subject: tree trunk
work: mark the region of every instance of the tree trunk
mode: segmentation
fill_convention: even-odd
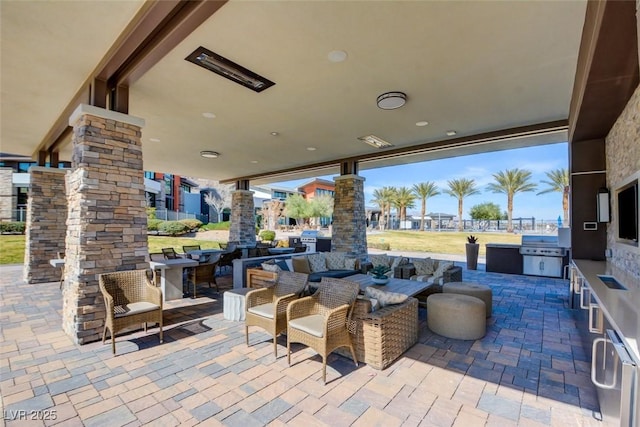
[[[569,227],[569,217],[568,213],[569,207],[569,186],[565,186],[564,189],[563,194],[563,198],[562,203],[563,207],[564,221],[565,227]]]
[[[459,222],[458,227],[458,231],[463,231],[463,221],[462,217],[463,213],[463,199],[459,197],[458,204]]]
[[[507,221],[508,219],[507,226],[507,232],[513,232],[512,220],[513,202],[513,196],[512,194],[508,194],[508,201],[507,212],[508,216]]]
[[[420,231],[425,231],[424,225],[425,221],[426,209],[426,198],[423,198],[422,200],[421,211],[421,216]]]

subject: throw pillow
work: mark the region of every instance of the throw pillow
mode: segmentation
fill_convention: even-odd
[[[382,290],[368,286],[365,291],[365,295],[373,299],[376,299],[380,305],[380,307],[384,307],[389,305],[400,304],[404,302],[408,297],[407,295],[398,293],[382,291]]]
[[[369,255],[369,259],[373,266],[374,267],[381,265],[387,267],[391,266],[390,265],[390,261],[388,255],[384,254],[381,254],[377,255]]]
[[[323,272],[328,270],[327,268],[326,261],[324,253],[319,253],[315,254],[311,254],[307,256],[309,263],[310,269],[312,273],[317,272]]]
[[[284,260],[280,260],[275,262],[276,266],[278,266],[279,267],[281,271],[290,271],[289,267],[286,261]]]
[[[425,259],[414,259],[413,263],[415,267],[417,275],[428,276],[432,275],[434,271],[434,261],[430,257]]]
[[[296,272],[310,274],[311,272],[309,262],[307,258],[308,257],[294,257],[292,259],[293,271]]]
[[[409,260],[406,258],[401,256],[397,256],[392,258],[392,262],[391,266],[390,266],[392,270],[399,266],[407,264]]]
[[[276,264],[274,260],[268,260],[270,261],[263,262],[261,265],[263,270],[266,271],[273,272],[277,272],[281,271],[281,267],[280,266]]]
[[[329,270],[341,270],[345,268],[344,265],[346,256],[346,252],[325,252],[326,266]]]
[[[345,258],[344,261],[344,269],[349,270],[355,270],[358,268],[356,268],[358,260],[355,258]]]
[[[434,279],[442,277],[444,272],[445,271],[452,267],[455,264],[452,262],[440,261],[438,267],[434,273],[433,272]]]

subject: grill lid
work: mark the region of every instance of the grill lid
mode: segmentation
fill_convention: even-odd
[[[305,230],[301,233],[301,237],[306,238],[314,238],[321,237],[321,232],[318,230]]]
[[[558,247],[558,237],[551,235],[523,235],[521,239],[521,245],[529,247]]]

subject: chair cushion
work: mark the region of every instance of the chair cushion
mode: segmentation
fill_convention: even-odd
[[[344,263],[344,269],[349,270],[354,270],[358,269],[356,267],[358,260],[355,258],[345,258]]]
[[[276,261],[275,265],[279,266],[281,271],[292,271],[290,268],[288,263],[284,260],[283,260]]]
[[[381,307],[384,307],[389,305],[400,304],[407,300],[408,296],[404,294],[383,291],[379,289],[371,287],[366,287],[365,294],[369,297],[377,300]]]
[[[296,257],[292,258],[293,271],[295,272],[304,273],[308,274],[311,273],[309,262],[306,256],[302,256],[304,257]]]
[[[273,303],[268,303],[248,308],[247,311],[256,315],[267,318],[272,319],[274,318],[274,314],[275,308]]]
[[[310,267],[311,273],[319,272],[323,272],[328,270],[324,253],[319,253],[313,254],[308,255],[308,259]]]
[[[311,273],[308,277],[308,282],[320,282],[323,276],[324,277],[339,278],[343,278],[357,274],[360,271],[354,270],[328,270],[323,272]]]
[[[300,330],[309,334],[320,338],[323,337],[324,329],[324,317],[319,314],[314,315],[310,315],[295,319],[289,321],[288,325],[293,328]]]
[[[160,309],[160,306],[149,302],[136,302],[120,306],[115,306],[114,308],[115,316],[116,318],[129,316],[137,314],[143,313]]]
[[[434,272],[433,274],[434,278],[438,278],[443,276],[443,273],[454,265],[453,262],[440,261],[440,262],[437,268]]]
[[[265,262],[264,261],[261,265],[261,266],[264,271],[274,272],[278,272],[282,270],[281,266],[278,265],[275,261],[276,260],[270,260]]]

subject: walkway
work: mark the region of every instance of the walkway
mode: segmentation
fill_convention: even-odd
[[[321,383],[321,360],[308,349],[295,347],[290,368],[283,354],[286,341],[280,338],[280,357],[275,361],[268,335],[256,330],[250,334],[250,347],[245,346],[243,323],[223,320],[221,298],[214,292],[205,291],[200,299],[166,310],[165,344],[159,345],[154,329],[124,336],[117,339],[117,357],[112,357],[110,347],[99,342],[77,347],[61,330],[61,300],[57,282],[28,286],[21,281],[21,266],[3,266],[0,276],[0,320],[2,327],[0,347],[0,389],[6,425],[28,425],[14,419],[25,416],[56,418],[27,424],[78,426],[152,425],[305,426],[503,426],[603,426],[597,419],[597,398],[589,379],[587,358],[566,300],[566,281],[466,271],[463,278],[489,284],[494,291],[494,316],[490,319],[487,336],[475,342],[446,339],[431,333],[426,326],[424,309],[419,311],[422,324],[419,343],[386,370],[379,372],[361,363],[357,369],[350,360],[336,355],[330,356],[326,386]]]

